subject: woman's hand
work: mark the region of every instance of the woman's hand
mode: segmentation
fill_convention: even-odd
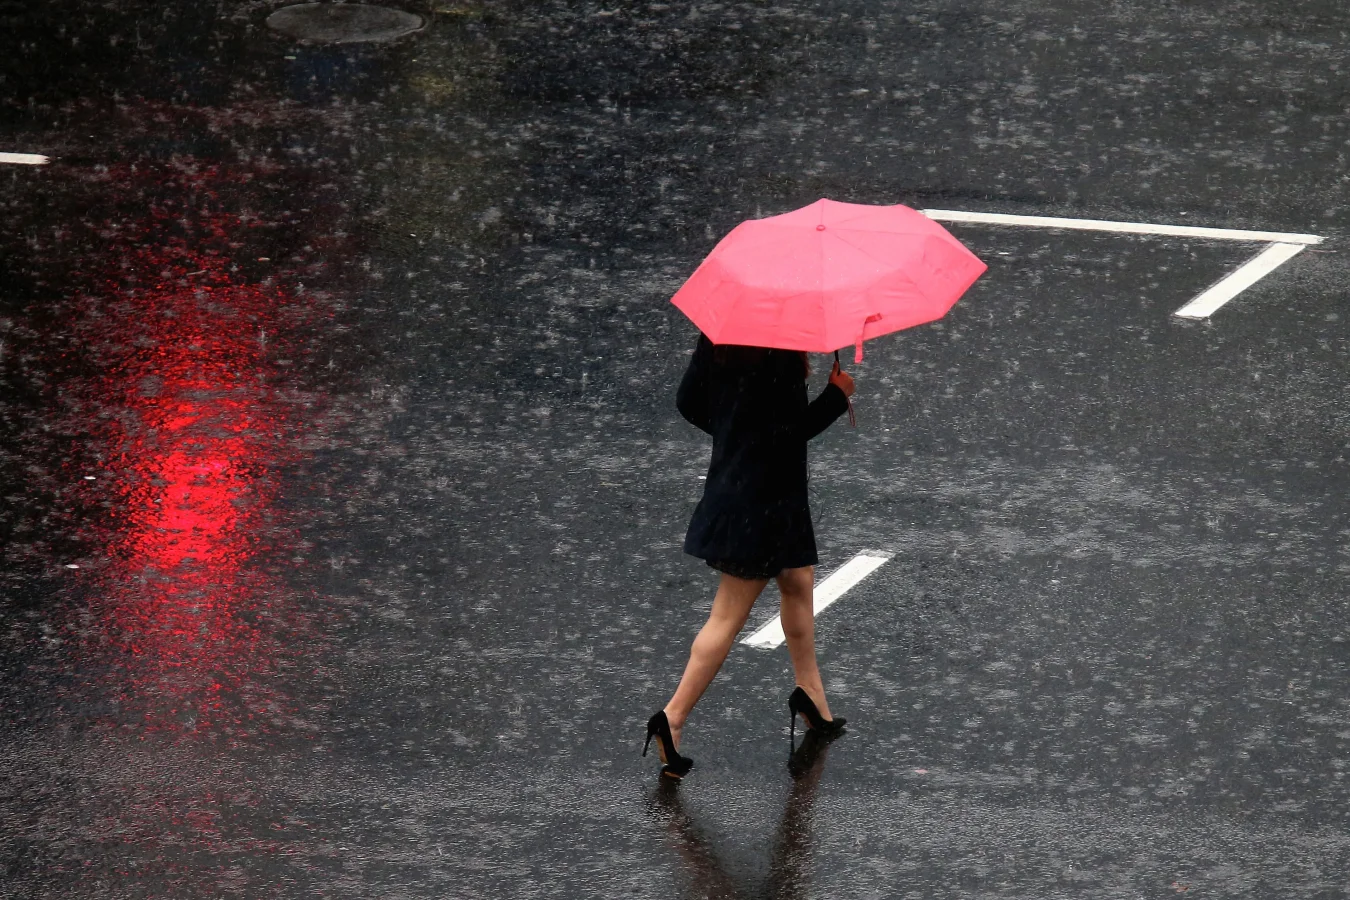
[[[836,386],[849,398],[854,394],[855,386],[853,378],[848,374],[842,371],[837,360],[833,365],[829,378],[829,383]]]

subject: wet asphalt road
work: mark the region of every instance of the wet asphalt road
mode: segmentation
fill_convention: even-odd
[[[1347,407],[1350,15],[1340,4],[953,3],[413,4],[429,27],[392,45],[302,46],[262,27],[273,3],[109,3],[0,4],[0,150],[51,154],[48,168],[0,166],[0,480],[0,897],[1350,897]],[[856,374],[858,429],[836,426],[813,446],[812,493],[824,571],[869,548],[896,554],[818,621],[825,680],[851,731],[796,778],[787,769],[787,653],[736,647],[684,734],[698,768],[676,791],[663,790],[640,749],[643,721],[667,699],[715,581],[679,548],[709,449],[672,403],[695,332],[667,299],[726,229],[827,196],[846,201],[1317,233],[1328,237],[1203,322],[1171,314],[1260,245],[952,225],[991,269],[943,322],[872,342]],[[767,593],[751,626],[774,613]]]

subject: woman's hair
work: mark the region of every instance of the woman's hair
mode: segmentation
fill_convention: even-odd
[[[713,358],[716,364],[733,368],[750,368],[761,364],[773,350],[770,348],[742,345],[722,344],[713,346]],[[797,351],[801,360],[803,371],[803,378],[809,377],[811,370],[808,354],[804,351]]]
[[[719,344],[713,347],[713,359],[718,365],[736,368],[749,368],[761,364],[771,352],[769,348],[745,345]]]

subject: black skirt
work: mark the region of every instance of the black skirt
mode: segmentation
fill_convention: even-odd
[[[775,578],[782,572],[784,568],[765,563],[748,563],[731,560],[707,560],[707,565],[719,572],[739,578],[749,580],[766,580]]]

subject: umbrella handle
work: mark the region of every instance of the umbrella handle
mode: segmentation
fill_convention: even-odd
[[[846,398],[848,405],[848,411],[850,427],[856,428],[856,422],[853,405],[852,406],[851,398]],[[839,353],[837,349],[834,354],[836,368],[840,367]]]

